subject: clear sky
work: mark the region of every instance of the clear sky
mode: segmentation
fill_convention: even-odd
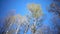
[[[29,13],[28,11],[29,11],[27,7],[27,4],[32,3],[40,4],[43,12],[46,16],[46,20],[43,22],[46,22],[48,24],[49,19],[51,16],[47,11],[46,7],[50,5],[49,4],[53,1],[49,0],[0,0],[0,17],[1,17],[5,16],[8,11],[12,9],[15,9],[16,10],[16,14],[21,14],[23,16]],[[29,33],[30,33],[30,32],[29,31]]]
[[[44,13],[47,20],[43,21],[46,22],[47,22],[51,16],[52,15],[48,13],[47,8],[52,1],[50,0],[0,0],[0,17],[3,18],[1,17],[5,18],[3,17],[7,15],[7,11],[9,14],[9,10],[15,9],[16,10],[16,14],[21,14],[23,16],[30,13],[29,12],[29,11],[27,7],[27,4],[32,3],[40,4],[43,12]]]
[[[51,1],[49,0],[0,0],[0,13],[3,14],[3,13],[6,14],[6,12],[12,9],[15,9],[16,10],[16,14],[19,14],[24,15],[28,13],[27,4],[32,3],[36,3],[41,5],[42,9],[42,12],[43,10],[46,14],[47,12],[46,11],[46,7],[47,7],[50,2],[51,4]]]

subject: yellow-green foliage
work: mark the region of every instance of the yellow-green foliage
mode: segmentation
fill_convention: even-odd
[[[33,17],[37,18],[41,16],[42,16],[41,6],[38,4],[28,4],[28,8],[31,12],[33,16]]]

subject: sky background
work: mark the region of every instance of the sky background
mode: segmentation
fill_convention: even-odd
[[[1,16],[5,15],[7,11],[14,9],[16,10],[16,14],[20,14],[24,16],[24,15],[28,14],[28,10],[29,11],[27,7],[27,4],[32,3],[40,4],[42,9],[42,11],[45,11],[43,12],[47,14],[47,12],[46,8],[51,2],[51,0],[0,0],[0,12]]]
[[[30,13],[29,12],[29,11],[27,7],[27,4],[32,3],[40,4],[43,12],[45,15],[46,20],[44,21],[46,25],[47,24],[51,24],[47,22],[51,22],[49,20],[51,16],[51,15],[52,14],[48,13],[47,8],[50,4],[52,1],[50,0],[0,0],[0,18],[4,18],[7,14],[7,12],[10,13],[8,11],[13,9],[16,10],[16,14],[19,14],[23,16]],[[28,33],[30,33],[29,31]]]
[[[7,14],[8,12],[9,14],[9,11],[13,9],[16,10],[16,14],[19,14],[23,16],[30,13],[29,12],[29,11],[27,7],[27,4],[31,3],[40,4],[41,6],[41,8],[43,12],[45,15],[46,20],[44,22],[48,23],[50,21],[48,21],[51,17],[52,15],[49,13],[48,12],[47,8],[50,4],[52,1],[50,0],[0,0],[0,19],[4,18]]]

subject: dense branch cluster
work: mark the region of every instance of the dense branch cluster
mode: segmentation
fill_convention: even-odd
[[[60,0],[52,0],[54,1],[50,4],[50,8],[49,11],[53,14],[52,21],[54,24],[57,29],[58,27],[59,32],[58,30],[58,34],[60,34]]]

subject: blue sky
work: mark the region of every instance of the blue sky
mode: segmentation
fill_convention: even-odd
[[[46,5],[47,7],[49,3],[50,5],[51,1],[49,0],[44,0],[46,1],[42,0],[0,0],[0,11],[2,15],[7,14],[6,13],[6,12],[12,9],[15,9],[16,10],[16,14],[19,14],[24,15],[28,13],[28,11],[27,4],[32,3],[36,3],[41,5],[42,9],[43,12],[44,10],[44,13],[48,13],[46,11]],[[4,13],[5,14],[3,14],[3,13]]]
[[[47,19],[43,22],[47,22],[48,24],[48,21],[51,16],[51,15],[52,14],[48,13],[47,8],[52,1],[50,0],[0,0],[0,18],[4,17],[3,18],[7,15],[7,11],[9,14],[9,10],[15,9],[16,10],[16,14],[19,14],[23,16],[30,13],[29,12],[29,11],[27,7],[27,4],[32,3],[40,4],[43,12],[45,14],[46,18]]]
[[[21,14],[23,16],[29,13],[29,11],[27,7],[27,4],[32,3],[40,4],[43,12],[46,16],[46,20],[43,22],[46,22],[47,25],[50,17],[51,17],[50,13],[48,13],[46,7],[50,5],[49,4],[53,1],[49,0],[0,0],[0,18],[6,16],[6,14],[9,10],[14,9],[16,10],[16,14]]]

